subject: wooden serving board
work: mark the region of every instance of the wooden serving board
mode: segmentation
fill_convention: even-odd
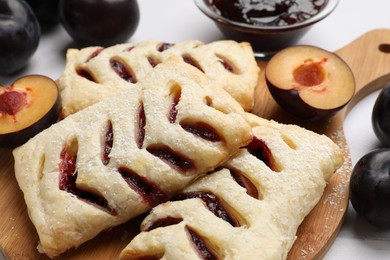
[[[305,123],[291,117],[279,108],[270,95],[265,85],[263,73],[261,71],[259,84],[256,90],[256,100],[253,112],[257,115],[284,123],[294,123],[322,134],[326,134],[340,146],[344,153],[345,163],[332,177],[321,200],[302,224],[298,230],[297,239],[289,254],[289,259],[319,259],[323,257],[334,240],[340,228],[348,206],[349,180],[352,169],[350,155],[346,139],[343,132],[343,121],[348,111],[362,98],[373,91],[379,88],[390,79],[390,36],[390,29],[378,29],[365,34],[336,52],[349,64],[356,77],[357,91],[355,97],[346,108],[328,121],[314,124]],[[34,227],[28,217],[27,209],[21,192],[14,176],[12,151],[8,149],[0,149],[0,244],[10,259],[49,259],[37,252],[38,237]],[[139,224],[143,217],[140,217],[120,226],[104,232],[78,248],[70,250],[62,255],[57,259],[115,259],[139,229]],[[263,69],[267,63],[259,61],[259,67]],[[378,77],[381,77],[371,84],[366,85]]]

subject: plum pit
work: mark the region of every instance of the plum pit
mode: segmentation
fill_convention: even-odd
[[[5,91],[1,94],[0,95],[0,115],[3,114],[14,115],[22,109],[27,103],[26,93],[11,90],[9,91]]]
[[[298,83],[303,86],[310,87],[319,85],[324,81],[325,77],[325,73],[323,67],[317,62],[315,62],[311,59],[310,59],[306,61],[296,69],[294,70],[293,74],[294,80]]]

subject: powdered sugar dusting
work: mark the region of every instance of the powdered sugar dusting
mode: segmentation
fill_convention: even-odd
[[[330,137],[339,147],[342,151],[344,158],[344,162],[342,166],[336,171],[334,178],[337,178],[337,180],[332,188],[332,190],[324,200],[323,202],[324,204],[329,203],[334,209],[341,207],[342,211],[339,212],[344,212],[343,205],[339,205],[339,202],[344,202],[344,200],[348,195],[349,181],[352,170],[352,165],[350,157],[350,152],[344,134],[343,130],[340,126],[336,131],[331,134]]]

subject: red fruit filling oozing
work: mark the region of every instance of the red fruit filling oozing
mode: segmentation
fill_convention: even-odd
[[[153,68],[157,66],[160,62],[157,58],[150,56],[147,58],[149,63]]]
[[[112,124],[113,123],[109,122],[106,132],[104,136],[104,145],[102,157],[102,161],[104,165],[108,165],[108,164],[110,160],[109,154],[110,154],[113,144],[113,131]]]
[[[82,77],[90,81],[95,82],[96,82],[96,81],[92,75],[92,74],[87,71],[86,69],[82,68],[77,68],[76,71],[77,74]]]
[[[112,215],[117,215],[116,211],[109,206],[107,201],[104,197],[99,194],[95,194],[89,191],[85,191],[77,187],[76,182],[78,173],[76,168],[77,158],[77,151],[73,151],[68,144],[66,145],[61,152],[60,156],[59,173],[59,189],[70,193],[74,195],[79,199],[96,207],[107,212]]]
[[[190,56],[191,55],[184,54],[183,56],[182,54],[183,61],[193,66],[203,72],[204,72],[203,70],[197,61]]]
[[[140,150],[142,148],[145,136],[145,132],[146,118],[144,110],[143,103],[141,103],[138,108],[137,119],[136,117],[137,122],[136,135],[136,140],[137,146]]]
[[[157,157],[172,167],[183,173],[185,173],[195,168],[194,163],[192,160],[181,154],[177,152],[176,152],[169,147],[164,145],[160,145],[158,146],[152,146],[147,148],[147,151],[153,155]]]
[[[254,156],[258,159],[264,162],[270,169],[274,171],[278,171],[278,170],[274,161],[271,151],[267,145],[263,140],[259,139],[255,136],[250,144],[249,144],[245,147],[248,151],[248,152]]]
[[[150,231],[157,228],[162,227],[164,227],[178,224],[184,220],[181,218],[172,217],[168,216],[168,217],[160,219],[157,220],[147,227],[144,231]]]
[[[86,62],[88,62],[99,55],[104,49],[105,48],[100,47],[102,48],[97,48],[88,58]]]
[[[223,141],[221,137],[217,134],[216,130],[211,126],[203,122],[197,122],[195,123],[181,123],[182,128],[187,131],[208,141],[212,142],[216,142]]]
[[[168,119],[170,123],[175,123],[178,111],[177,110],[177,106],[180,100],[181,96],[181,89],[179,88],[175,88],[172,92],[171,97],[172,99],[168,115]]]
[[[229,223],[234,227],[236,227],[240,226],[240,225],[237,219],[233,216],[225,209],[220,201],[217,196],[210,192],[185,192],[187,193],[182,193],[178,194],[172,198],[172,201],[179,201],[194,198],[198,198],[202,200],[206,205],[209,210],[217,217],[222,219]]]
[[[186,226],[186,230],[192,242],[192,244],[194,248],[195,249],[202,260],[215,260],[219,259],[218,255],[213,251],[212,247],[207,244],[205,239],[204,239],[194,230],[188,226]]]
[[[110,63],[111,67],[116,73],[119,77],[128,82],[132,83],[136,83],[137,81],[135,77],[123,63],[117,60],[110,60]]]
[[[256,199],[259,199],[259,194],[258,190],[254,184],[245,176],[242,174],[237,170],[233,169],[229,169],[232,176],[235,181],[242,187],[246,189],[246,193],[250,196]]]
[[[223,141],[223,138],[221,138],[213,127],[203,122],[188,122],[182,121],[184,122],[180,122],[181,127],[188,132],[189,132],[208,141],[214,142]],[[170,123],[176,123],[176,118],[178,113],[177,106],[180,101],[181,95],[181,91],[180,87],[175,86],[172,91],[171,96],[171,104],[168,113],[168,119]],[[206,100],[207,105],[211,105],[211,100],[207,97]]]
[[[168,49],[173,46],[174,46],[174,44],[168,43],[161,43],[157,46],[157,50],[160,52],[162,52]]]
[[[234,74],[237,74],[237,70],[236,69],[232,64],[232,63],[227,60],[226,59],[221,57],[218,54],[217,56],[219,59],[219,61],[223,66],[226,70]]]
[[[150,182],[146,178],[139,175],[130,169],[125,167],[119,167],[118,171],[131,188],[137,192],[141,196],[143,200],[151,206],[154,206],[166,200],[167,200],[168,196],[155,184]]]

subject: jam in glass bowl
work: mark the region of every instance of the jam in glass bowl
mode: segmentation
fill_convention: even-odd
[[[337,6],[339,0],[193,0],[198,8],[207,16],[214,21],[226,38],[238,41],[247,41],[251,44],[255,52],[262,56],[268,56],[284,48],[291,46],[303,36],[311,26],[328,16]]]

